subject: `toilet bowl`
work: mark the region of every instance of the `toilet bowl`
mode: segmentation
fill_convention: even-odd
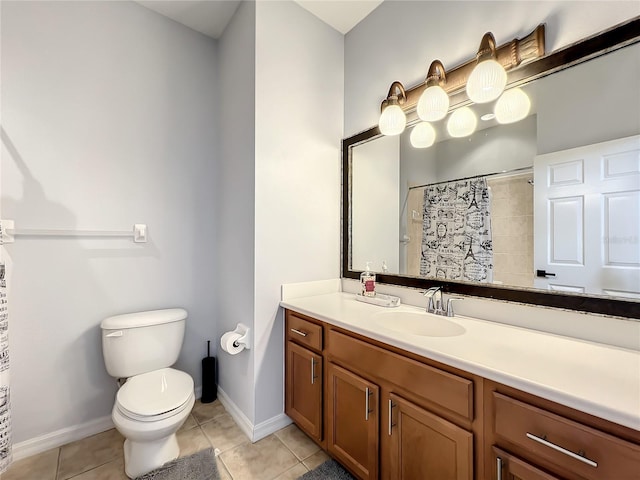
[[[101,322],[103,354],[107,371],[112,377],[125,380],[117,392],[112,414],[112,419],[117,430],[125,437],[124,446],[125,473],[132,479],[157,468],[179,456],[179,449],[176,433],[188,417],[195,402],[194,383],[190,375],[170,367],[177,361],[183,341],[187,311],[177,308],[119,315],[107,318]]]
[[[150,372],[130,378],[118,391],[112,413],[112,417],[115,427],[126,439],[124,444],[125,472],[129,477],[134,478],[150,471],[178,457],[179,450],[176,433],[188,417],[195,402],[195,398],[192,378],[186,373],[169,368]]]

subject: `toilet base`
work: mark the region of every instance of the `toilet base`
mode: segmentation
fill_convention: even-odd
[[[125,472],[129,478],[134,478],[149,472],[161,466],[166,463],[175,459],[179,456],[179,447],[175,433],[166,437],[153,441],[137,442],[127,438],[124,443],[124,450]]]

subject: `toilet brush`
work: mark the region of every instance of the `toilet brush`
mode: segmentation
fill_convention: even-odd
[[[217,396],[216,373],[216,359],[210,355],[210,341],[207,341],[207,357],[202,359],[202,390],[201,403],[210,403],[216,400]]]

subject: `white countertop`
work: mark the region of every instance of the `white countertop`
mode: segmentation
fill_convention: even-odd
[[[423,308],[404,305],[396,308],[386,308],[358,302],[353,294],[338,292],[283,300],[280,306],[385,343],[556,402],[596,416],[640,431],[640,352],[612,346],[461,316],[446,319],[463,327],[465,332],[456,336],[443,337],[421,336],[392,330],[380,325],[374,315],[384,312],[424,312]]]

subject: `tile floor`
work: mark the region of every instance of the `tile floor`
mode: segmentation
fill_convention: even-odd
[[[217,464],[222,480],[293,480],[328,459],[327,455],[301,431],[295,425],[291,425],[253,444],[249,440],[235,423],[219,401],[203,405],[198,400],[189,417],[177,434],[182,456],[188,456],[200,450],[211,447],[218,449]],[[0,475],[1,480],[128,480],[124,473],[122,444],[123,437],[114,429],[15,462],[5,474]]]

